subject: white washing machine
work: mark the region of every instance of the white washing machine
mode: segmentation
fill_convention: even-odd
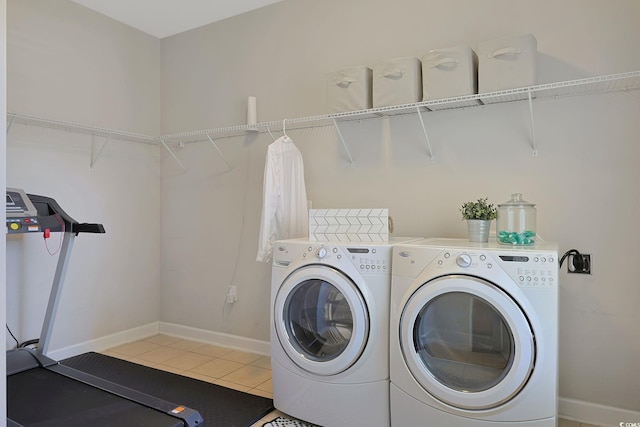
[[[273,254],[271,304],[271,357],[274,406],[281,411],[297,418],[326,427],[347,426],[387,427],[390,423],[388,337],[392,252],[392,245],[411,239],[394,238],[386,243],[321,243],[300,239],[275,242]]]
[[[400,245],[394,248],[391,306],[390,311],[390,382],[391,424],[398,427],[418,425],[457,427],[490,426],[555,427],[557,422],[558,308],[558,257],[556,244],[541,242],[532,247],[511,248],[494,243],[476,244],[464,240],[446,239],[425,239],[414,244]]]

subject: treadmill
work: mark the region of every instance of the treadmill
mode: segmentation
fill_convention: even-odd
[[[168,402],[61,364],[47,356],[49,342],[74,239],[79,233],[106,233],[103,224],[79,223],[65,213],[55,200],[49,197],[27,194],[22,189],[6,188],[6,234],[31,233],[43,233],[46,239],[50,233],[63,233],[62,242],[40,338],[36,349],[21,347],[7,351],[7,426],[20,426],[59,427],[66,426],[103,426],[196,427],[204,424],[200,413],[185,406]]]

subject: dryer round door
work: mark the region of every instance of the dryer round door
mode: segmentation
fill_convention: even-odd
[[[369,332],[369,313],[362,295],[352,280],[340,271],[329,266],[309,265],[296,270],[285,279],[278,291],[274,304],[274,316],[275,328],[280,344],[290,359],[299,367],[311,373],[324,376],[335,375],[348,369],[358,360],[367,343]]]
[[[401,350],[410,372],[426,391],[437,399],[455,408],[467,410],[480,410],[493,408],[502,405],[517,395],[527,382],[534,367],[535,353],[535,339],[529,322],[518,304],[500,288],[487,280],[471,276],[449,275],[436,278],[423,284],[410,297],[404,307],[399,326]]]

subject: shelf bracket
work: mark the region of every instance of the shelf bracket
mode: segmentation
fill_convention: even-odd
[[[272,139],[273,142],[274,140],[274,143],[276,139],[268,126],[265,126],[266,129]]]
[[[528,100],[530,116],[531,128],[531,144],[533,152],[533,156],[537,156],[538,154],[535,135],[535,127],[533,111],[532,99],[532,95],[531,90],[527,90],[528,96]]]
[[[8,135],[15,119],[15,115],[11,115],[11,117],[7,126],[6,130],[6,134]]]
[[[354,162],[352,156],[348,147],[341,132],[336,120],[333,116],[332,119],[333,123],[338,135],[341,142],[346,151],[351,165],[353,165]]]
[[[188,170],[177,157],[175,154],[169,147],[166,143],[164,139],[161,139],[160,141],[161,143],[169,153],[175,160],[178,163],[185,173],[189,172],[188,171]]]
[[[435,161],[435,160],[430,142],[426,129],[420,108],[419,105],[416,109],[417,115],[419,119],[421,126],[425,139],[425,143],[428,153],[428,155],[432,163],[436,162]]]
[[[233,168],[228,162],[223,155],[221,151],[217,145],[215,143],[207,131],[206,135],[210,143],[211,143],[218,153],[220,157],[224,162],[226,164],[228,172],[229,170],[230,172]]]
[[[106,146],[109,142],[111,138],[111,135],[108,135],[102,145],[98,152],[94,157],[93,153],[93,149],[94,145],[92,140],[91,160],[90,165],[90,169],[93,169],[94,166],[98,160]]]

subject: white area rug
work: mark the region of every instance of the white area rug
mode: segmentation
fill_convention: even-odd
[[[285,418],[280,416],[275,419],[262,425],[265,427],[321,427],[314,424],[304,422],[299,420]]]

